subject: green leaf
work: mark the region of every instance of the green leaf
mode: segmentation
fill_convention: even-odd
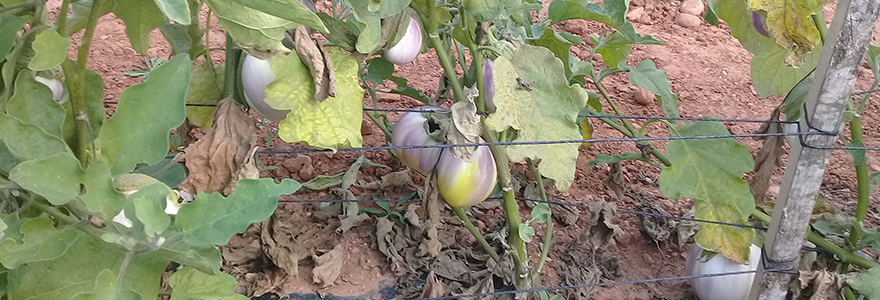
[[[786,64],[785,59],[788,50],[777,44],[773,39],[761,35],[754,27],[752,20],[752,10],[748,8],[746,1],[738,0],[707,0],[708,7],[720,18],[724,20],[730,27],[731,34],[739,40],[743,47],[755,55],[751,62],[751,71],[752,81],[759,96],[764,97],[787,94],[794,85],[808,74],[817,64],[821,51],[813,51],[807,55],[803,64],[799,67],[793,67]]]
[[[551,215],[551,209],[547,203],[539,203],[534,207],[532,208],[531,213],[531,221],[534,222],[543,224],[549,220]]]
[[[53,225],[53,221],[47,218],[35,218],[29,220],[22,225],[20,231],[23,236],[20,244],[15,240],[10,238],[0,241],[0,252],[5,254],[0,257],[0,261],[7,269],[14,269],[26,263],[50,260],[56,259],[64,254],[77,238],[77,234],[72,226],[61,229],[56,229]]]
[[[194,246],[225,245],[234,233],[243,233],[251,223],[262,221],[270,216],[275,210],[279,196],[283,194],[290,194],[299,189],[300,184],[290,179],[283,179],[280,184],[275,184],[273,178],[256,179],[240,179],[236,190],[226,198],[218,193],[200,193],[194,202],[183,206],[179,211],[175,221],[176,227],[184,233],[183,241]]]
[[[20,160],[28,160],[45,158],[57,153],[69,151],[65,142],[59,138],[47,133],[35,125],[23,122],[17,118],[4,114],[0,114],[0,139],[4,142],[10,153]]]
[[[811,15],[819,12],[826,0],[747,0],[749,7],[755,10],[762,10],[766,12],[766,30],[782,48],[790,49],[785,59],[788,65],[799,66],[804,63],[806,55],[821,43],[819,31],[812,22]]]
[[[731,138],[707,140],[703,139],[673,140],[667,144],[667,156],[673,165],[662,170],[659,178],[660,190],[665,197],[676,199],[682,196],[695,199],[696,207],[696,219],[744,224],[756,206],[747,182],[742,178],[744,173],[754,169],[754,161],[747,147],[740,144]],[[752,229],[704,223],[694,239],[699,246],[709,251],[718,252],[735,261],[746,264],[749,260],[749,241],[754,234]],[[721,122],[702,121],[683,125],[679,131],[681,136],[718,135],[730,135]]]
[[[485,119],[485,128],[496,133],[510,128],[519,131],[514,142],[537,141],[572,140],[581,139],[580,130],[576,123],[578,112],[587,105],[588,94],[579,84],[569,86],[561,61],[545,48],[528,45],[524,45],[512,55],[511,61],[502,56],[495,61],[495,102],[497,110]],[[527,158],[534,160],[544,158],[538,166],[543,175],[554,180],[557,188],[562,191],[568,190],[573,181],[578,153],[579,144],[573,143],[543,145],[516,145],[507,147],[508,154],[512,162],[523,162]],[[531,91],[519,86],[522,82],[529,83]]]
[[[310,71],[297,55],[275,56],[270,62],[272,68],[275,72],[275,80],[266,87],[265,102],[273,108],[280,110],[290,110],[286,119],[280,122],[278,134],[285,141],[289,143],[304,142],[315,149],[330,149],[335,150],[340,147],[361,147],[363,142],[361,131],[363,116],[363,103],[364,91],[358,80],[358,64],[354,59],[338,49],[330,48],[328,52],[337,78],[337,93],[335,97],[329,97],[322,101],[315,100],[313,95],[315,89]]]
[[[869,194],[872,194],[880,183],[880,172],[876,172],[869,175]]]
[[[183,240],[179,240],[172,243],[165,243],[157,252],[171,260],[180,264],[195,268],[205,273],[212,274],[219,273],[223,262],[220,250],[216,246],[204,247],[194,247],[187,244]]]
[[[615,28],[623,24],[616,22],[620,21],[614,19],[607,13],[603,7],[590,0],[553,0],[548,8],[548,17],[551,21],[551,25],[567,20],[574,19],[594,20],[611,26]]]
[[[125,23],[126,27],[125,31],[131,43],[133,49],[143,55],[150,48],[151,38],[150,32],[166,23],[165,16],[153,0],[114,0],[116,3],[112,11]]]
[[[80,162],[70,153],[60,153],[43,159],[22,162],[10,172],[10,178],[23,187],[44,197],[51,203],[55,205],[63,205],[77,197],[81,198],[88,209],[108,219],[121,212],[125,197],[114,188],[108,165],[102,161],[95,161],[86,170],[82,169]]]
[[[26,21],[13,15],[7,14],[0,14],[0,58],[6,57],[15,44],[15,39],[18,34],[18,32],[25,23],[27,23]]]
[[[35,54],[28,66],[29,69],[37,71],[50,69],[59,65],[67,58],[67,50],[70,46],[70,42],[67,38],[61,37],[55,30],[45,30],[38,33],[32,44]]]
[[[588,163],[588,167],[592,168],[599,164],[608,163],[615,163],[624,161],[629,160],[639,161],[650,162],[650,157],[646,156],[641,153],[620,153],[622,154],[609,155],[601,154],[597,154],[595,159]]]
[[[7,114],[15,117],[22,121],[30,123],[39,127],[47,133],[56,137],[62,138],[62,126],[66,116],[64,107],[53,99],[53,92],[45,85],[35,80],[28,70],[22,70],[16,78],[15,87],[15,92],[7,104]]]
[[[115,114],[106,121],[100,134],[95,142],[100,152],[100,156],[111,163],[112,174],[128,173],[139,163],[153,164],[162,160],[169,150],[169,131],[181,125],[185,118],[185,95],[190,77],[190,61],[188,55],[179,54],[152,71],[151,76],[143,83],[131,86],[122,92]]]
[[[808,95],[812,82],[813,77],[806,77],[796,84],[788,93],[780,106],[780,110],[785,116],[785,121],[796,121],[800,119],[804,110],[804,104]]]
[[[847,281],[850,286],[868,299],[880,299],[880,285],[876,284],[880,281],[880,267],[875,267],[868,269],[865,273]]]
[[[818,231],[822,234],[828,236],[826,235],[831,235],[844,236],[844,232],[842,229],[834,227],[829,222],[825,221],[817,221],[812,225],[814,229]]]
[[[869,66],[875,74],[875,78],[878,77],[877,74],[880,73],[880,46],[868,45],[867,55],[867,59]],[[0,51],[0,54],[2,54],[2,51]]]
[[[603,104],[599,101],[601,100],[601,96],[597,94],[590,92],[588,92],[588,105],[592,108],[598,112],[602,112]],[[585,115],[584,111],[583,110],[578,114],[581,115]]]
[[[138,173],[147,175],[152,177],[163,183],[169,187],[176,187],[186,179],[186,169],[182,164],[176,163],[169,166],[173,159],[171,158],[166,158],[159,162],[152,165],[141,167],[133,171],[133,173]]]
[[[113,271],[120,269],[125,253],[121,248],[97,239],[79,231],[75,231],[78,236],[75,242],[64,255],[54,260],[29,263],[9,272],[9,299],[43,299],[47,300],[68,299],[83,293],[93,293],[99,289],[97,285],[107,279],[98,276],[106,270]],[[122,281],[121,291],[135,297],[146,299],[157,299],[161,276],[168,264],[169,260],[153,252],[140,255],[133,255],[128,265]],[[119,297],[123,299],[133,299],[129,297]]]
[[[143,188],[128,197],[128,199],[133,204],[134,214],[139,221],[143,224],[145,232],[149,238],[162,233],[170,224],[171,219],[169,215],[164,212],[167,204],[166,199],[169,193],[169,188],[161,183],[156,183]],[[126,209],[126,214],[131,213]]]
[[[209,63],[203,63],[193,69],[188,89],[186,93],[186,103],[195,104],[217,104],[221,98],[224,76],[224,65],[213,65]],[[217,107],[187,107],[186,112],[187,118],[194,124],[206,130],[211,128],[214,120],[214,114]]]
[[[2,141],[0,141],[0,169],[8,174],[19,162]]]
[[[116,296],[118,279],[117,275],[112,271],[105,269],[99,273],[95,280],[95,287],[92,291],[81,293],[70,299],[72,300],[95,300],[112,299]]]
[[[188,4],[186,0],[154,0],[159,9],[171,20],[183,25],[188,25],[192,22],[189,8]]]
[[[217,14],[219,23],[226,29],[237,45],[248,51],[252,55],[262,58],[267,58],[267,55],[258,55],[262,53],[289,53],[289,50],[282,45],[281,41],[284,37],[284,31],[303,25],[322,32],[328,32],[319,17],[297,0],[258,1],[246,0],[208,0],[207,2],[212,11]]]
[[[190,267],[185,267],[171,274],[169,284],[172,289],[171,297],[176,300],[207,300],[211,299],[232,300],[238,299],[245,300],[250,299],[243,295],[235,293],[234,289],[238,283],[236,279],[230,275],[225,273],[211,274],[206,274]]]
[[[710,6],[706,8],[706,11],[704,15],[704,20],[708,23],[714,26],[719,26],[718,18],[711,6]]]
[[[84,29],[87,23],[89,15],[93,6],[94,0],[79,0],[72,3],[70,8],[71,12],[68,16],[65,28],[66,36],[69,36],[78,31]],[[101,6],[97,8],[99,16],[102,16],[112,11],[115,1],[110,0],[108,1],[102,1]]]
[[[462,5],[465,11],[470,18],[477,22],[486,22],[495,20],[497,16],[501,13],[502,6],[499,0],[462,0]]]
[[[532,239],[535,233],[535,229],[530,226],[526,223],[520,223],[518,229],[520,238],[526,243],[531,242]]]
[[[556,57],[562,61],[566,78],[569,78],[573,75],[570,67],[570,60],[571,54],[570,49],[573,43],[570,42],[550,28],[545,28],[540,39],[530,40],[530,44],[537,46],[541,46],[546,48],[553,52]]]
[[[617,66],[628,57],[632,49],[632,43],[604,43],[606,44],[596,49],[596,53],[601,55],[604,63],[608,66]],[[618,31],[612,33],[607,39],[618,37],[618,39],[624,39],[623,34]]]
[[[188,53],[192,46],[193,41],[189,34],[188,30],[189,26],[173,23],[169,23],[159,27],[159,29],[172,48],[171,56],[183,53]],[[192,55],[190,59],[193,59]]]
[[[311,180],[302,184],[302,187],[306,188],[310,190],[323,190],[332,187],[340,185],[342,183],[342,179],[347,172],[342,172],[334,175],[318,175]]]
[[[656,95],[662,111],[666,116],[675,118],[680,117],[679,110],[679,102],[676,94],[671,90],[671,86],[667,78],[667,72],[657,69],[655,63],[648,58],[638,64],[635,69],[628,66],[622,61],[617,67],[622,70],[630,72],[630,80],[633,84],[644,88]]]
[[[23,236],[21,233],[21,228],[25,222],[30,219],[21,219],[19,214],[12,214],[6,215],[0,214],[0,220],[2,220],[6,227],[3,231],[1,231],[3,238],[13,239],[17,241],[21,240]]]
[[[329,33],[324,35],[328,40],[343,49],[350,52],[356,51],[355,45],[359,37],[349,29],[344,21],[338,20],[331,16],[323,12],[318,12],[317,14],[327,28]]]

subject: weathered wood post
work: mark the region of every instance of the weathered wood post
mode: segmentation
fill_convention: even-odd
[[[858,75],[858,68],[863,60],[880,7],[880,0],[839,0],[827,37],[806,104],[808,114],[804,116],[814,127],[827,132],[838,132],[842,127],[842,118]],[[762,269],[797,269],[800,250],[831,151],[827,149],[808,148],[793,144],[784,178],[764,244],[765,260]],[[773,300],[784,300],[789,289],[793,274],[767,272],[757,274],[754,281],[750,299]],[[834,146],[837,137],[828,135],[809,135],[803,137],[805,144],[816,146]],[[800,127],[802,132],[818,132],[808,128],[803,119]]]

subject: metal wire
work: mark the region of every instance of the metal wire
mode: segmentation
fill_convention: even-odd
[[[729,226],[762,230],[767,231],[766,227],[733,223],[682,217],[667,215],[620,209],[615,211],[622,213],[647,216],[695,222]],[[358,202],[369,203],[381,202],[400,203],[405,203],[422,202],[418,199],[376,199],[354,200],[331,200],[309,199],[301,200],[279,200],[280,203],[317,203],[321,202],[338,203]],[[524,202],[528,201],[562,206],[566,206],[582,208],[589,208],[589,205],[553,201],[547,200],[524,198],[526,197],[515,197],[515,199]],[[485,200],[500,200],[504,197],[489,197]]]
[[[412,300],[441,300],[491,296],[548,291],[584,288],[603,287],[627,284],[633,284],[652,283],[665,281],[715,277],[757,273],[780,273],[793,274],[793,270],[789,269],[765,269],[761,270],[754,270],[730,272],[710,274],[672,277],[635,280],[597,283],[590,284],[546,287],[517,290],[507,290],[484,293],[426,298],[418,298]]]

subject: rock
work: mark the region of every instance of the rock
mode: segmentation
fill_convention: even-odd
[[[301,154],[293,158],[287,159],[281,163],[281,167],[282,167],[288,171],[290,175],[296,175],[300,178],[293,178],[295,176],[290,176],[295,180],[307,181],[314,178],[314,168],[311,157]]]
[[[641,105],[646,106],[652,103],[655,99],[654,94],[647,90],[641,87],[636,86],[631,89],[631,98],[637,103]]]
[[[679,9],[679,12],[696,16],[701,16],[705,8],[702,0],[683,0]]]
[[[690,28],[694,28],[700,25],[701,21],[702,20],[698,17],[694,15],[684,13],[680,13],[676,18],[675,20],[675,24],[676,24],[683,27]]]
[[[565,30],[576,35],[585,36],[589,35],[588,25],[586,21],[581,19],[573,19],[568,21],[562,26]]]
[[[627,19],[634,22],[639,19],[643,16],[645,11],[643,7],[635,7],[626,15]]]

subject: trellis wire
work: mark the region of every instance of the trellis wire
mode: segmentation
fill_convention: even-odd
[[[766,230],[766,227],[733,223],[682,217],[621,209],[616,209],[617,212],[622,213],[655,217],[712,224],[729,226],[762,230]],[[329,200],[313,199],[296,199],[294,200],[279,200],[278,203],[318,203],[322,202],[333,203],[349,203],[353,202],[360,203],[375,203],[379,202],[400,203],[415,203],[423,201],[419,199],[352,199],[333,199]],[[553,205],[575,207],[588,209],[589,205],[537,199],[533,199],[522,197],[515,197],[515,199],[524,202],[532,202],[545,203]],[[500,200],[504,197],[494,196],[496,197],[489,197],[485,200]]]

